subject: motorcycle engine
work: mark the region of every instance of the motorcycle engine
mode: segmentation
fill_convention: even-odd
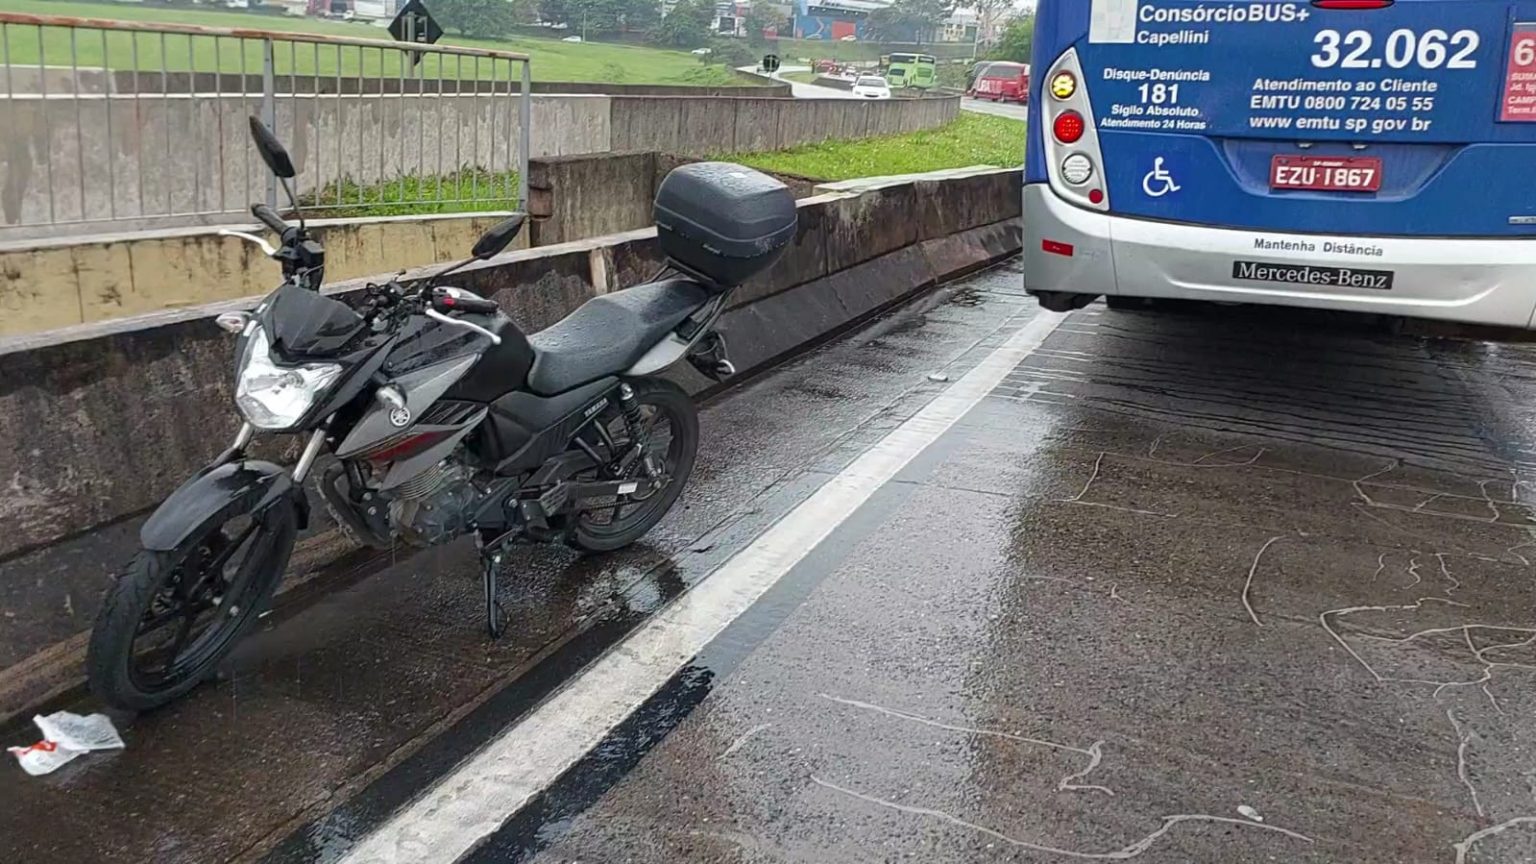
[[[465,533],[477,506],[485,496],[472,482],[470,469],[456,461],[451,461],[444,465],[437,465],[391,491],[390,514],[393,523],[402,538],[411,545],[428,546],[449,541]]]

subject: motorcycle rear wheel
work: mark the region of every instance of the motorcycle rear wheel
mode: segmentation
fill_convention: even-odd
[[[681,387],[666,379],[642,378],[631,382],[639,409],[649,427],[648,451],[665,484],[641,496],[625,496],[621,499],[579,502],[585,511],[570,517],[566,541],[575,548],[592,553],[613,551],[635,543],[666,515],[681,493],[691,473],[697,450],[699,435],[697,412],[692,399]],[[617,447],[622,452],[628,441],[626,425],[622,419],[614,419],[612,426]],[[644,477],[637,469],[631,476]]]
[[[91,691],[115,708],[142,711],[160,707],[188,693],[208,677],[266,606],[290,558],[297,531],[297,513],[292,502],[283,498],[256,514],[236,514],[224,523],[207,525],[197,539],[172,552],[140,549],[109,591],[96,620],[87,652],[87,672]],[[170,638],[147,639],[168,630]]]

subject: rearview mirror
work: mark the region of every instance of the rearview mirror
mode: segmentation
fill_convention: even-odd
[[[526,219],[526,213],[518,213],[492,227],[480,237],[473,247],[471,253],[474,259],[486,260],[500,253],[510,244],[520,231]]]
[[[297,175],[288,153],[277,138],[255,115],[249,117],[249,127],[254,144],[263,161],[276,177],[290,179]]]

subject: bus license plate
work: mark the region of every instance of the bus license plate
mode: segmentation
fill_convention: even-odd
[[[1272,158],[1270,181],[1272,189],[1293,190],[1359,192],[1377,192],[1382,186],[1382,160],[1377,157],[1326,157],[1277,155]]]

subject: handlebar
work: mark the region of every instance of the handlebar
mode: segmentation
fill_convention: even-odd
[[[500,310],[496,302],[475,297],[471,297],[455,293],[435,293],[432,299],[432,307],[437,311],[445,313],[454,312],[461,312],[475,314],[494,314]]]
[[[252,215],[269,228],[281,236],[291,227],[272,208],[265,204],[258,203],[252,205],[251,210]]]

